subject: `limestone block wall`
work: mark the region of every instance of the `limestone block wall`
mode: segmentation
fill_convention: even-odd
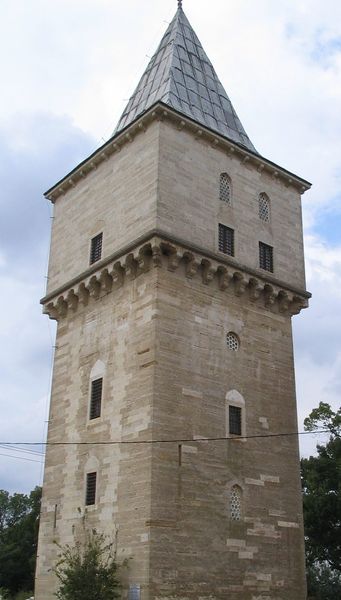
[[[70,189],[56,199],[54,207],[47,294],[51,292],[85,270],[89,267],[90,243],[92,238],[103,231],[103,244],[102,259],[110,255],[156,226],[156,202],[158,175],[158,147],[159,125],[156,121],[150,125],[146,131],[127,144],[79,181],[75,187]]]
[[[297,436],[261,437],[269,434],[294,433],[297,429],[291,327],[290,317],[272,312],[245,297],[239,299],[232,291],[217,291],[212,285],[203,285],[199,278],[187,279],[180,267],[174,274],[162,269],[159,274],[156,332],[158,364],[155,375],[153,434],[155,439],[178,440],[153,446],[151,508],[150,598],[168,600],[257,600],[305,600],[304,548]],[[237,391],[245,401],[243,434],[252,438],[206,441],[201,438],[224,438],[227,434],[227,396],[234,398]],[[231,488],[237,484],[242,492],[242,514],[240,522],[231,520],[230,509]],[[226,334],[231,331],[238,335],[241,347],[235,352],[226,347]]]
[[[131,279],[131,266],[119,284],[102,286],[98,295],[89,294],[86,306],[81,302],[60,311],[49,430],[48,446],[38,558],[36,600],[52,600],[55,586],[51,568],[55,563],[57,552],[54,540],[62,544],[84,539],[86,529],[96,528],[115,539],[119,559],[129,558],[130,567],[124,578],[123,598],[127,598],[130,583],[141,588],[141,600],[226,600],[255,600],[263,597],[274,600],[305,600],[303,536],[297,436],[278,435],[297,431],[290,313],[277,303],[268,305],[263,295],[242,292],[237,283],[219,286],[219,277],[208,278],[203,267],[190,269],[184,256],[179,262],[154,240],[149,263]],[[104,381],[102,419],[88,422],[90,379],[102,373]],[[228,402],[243,401],[243,438],[226,439]],[[85,474],[98,471],[98,499],[95,507],[84,508]],[[240,520],[231,520],[230,502],[233,485],[239,488],[242,498]],[[239,351],[231,351],[226,344],[226,334],[231,331],[239,337]],[[100,442],[152,440],[153,444],[104,444]]]
[[[248,268],[259,269],[259,241],[274,247],[274,271],[273,276],[296,288],[305,289],[305,282],[300,193],[293,187],[287,185],[264,171],[260,170],[250,161],[245,163],[218,145],[215,148],[209,140],[195,136],[185,128],[181,130],[167,120],[160,124],[160,155],[157,223],[160,228],[168,233],[198,245],[214,252],[218,252],[218,222],[235,230],[235,260]],[[226,172],[232,180],[232,205],[228,206],[219,199],[219,175]],[[260,220],[258,210],[258,196],[264,192],[270,197],[271,218],[269,223],[264,223]]]
[[[152,438],[152,410],[155,352],[155,271],[151,271],[112,293],[90,300],[89,304],[59,321],[53,383],[43,495],[35,599],[40,600],[53,600],[56,582],[51,569],[55,564],[58,551],[55,541],[62,545],[84,539],[86,531],[93,528],[104,533],[116,544],[119,562],[129,557],[129,570],[123,573],[123,580],[137,581],[143,586],[147,586],[149,574],[149,529],[146,524],[150,519],[151,448],[147,445],[113,445],[107,442],[132,441]],[[103,377],[103,397],[101,418],[89,421],[90,379],[99,374]],[[97,471],[97,498],[95,506],[85,507],[85,473]]]
[[[130,569],[125,575],[123,597],[127,599],[129,583],[141,586],[141,600],[305,600],[304,555],[297,437],[277,434],[295,433],[297,426],[290,314],[304,306],[285,286],[305,290],[300,199],[294,188],[247,163],[168,121],[154,121],[62,195],[56,196],[50,259],[48,294],[88,269],[90,240],[103,231],[103,259],[136,241],[136,249],[127,251],[103,273],[99,262],[98,272],[46,300],[47,313],[59,320],[48,439],[51,444],[47,451],[37,572],[36,600],[53,600],[56,582],[51,571],[58,552],[54,540],[63,545],[84,538],[86,530],[96,528],[114,538],[119,559],[129,558]],[[243,439],[226,439],[228,404],[236,399],[243,404]],[[88,421],[91,376],[103,374],[103,403],[101,419]],[[235,230],[235,258],[220,254],[223,264],[219,267],[218,222]],[[274,274],[258,269],[258,241],[274,247]],[[98,498],[95,506],[85,509],[85,476],[92,471],[98,472]],[[219,201],[219,176],[226,171],[232,180],[232,206]],[[257,197],[263,191],[271,198],[271,222],[260,222]],[[241,520],[231,520],[230,501],[233,486],[238,486],[242,499]],[[226,333],[233,332],[239,337],[239,351],[227,349]],[[268,276],[285,282],[281,286],[265,289]],[[141,255],[137,238],[149,232],[150,236]],[[106,442],[152,440],[152,444],[114,444]],[[258,271],[257,281],[251,282],[242,268]],[[190,250],[191,243],[217,256],[213,257]],[[185,241],[173,245],[160,231]]]

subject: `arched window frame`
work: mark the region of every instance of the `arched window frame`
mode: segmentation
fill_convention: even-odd
[[[227,392],[225,400],[226,402],[226,437],[241,438],[241,442],[245,440],[246,432],[246,420],[245,401],[242,395],[236,390],[231,390]],[[238,410],[233,412],[239,412],[240,416],[240,433],[234,433],[231,430],[231,413],[234,408]],[[230,410],[232,407],[232,411]]]
[[[228,349],[234,352],[238,352],[240,348],[240,339],[238,335],[233,331],[228,331],[228,332],[225,339],[226,341],[226,345]]]
[[[271,204],[269,196],[264,192],[261,192],[258,196],[258,215],[260,220],[264,223],[270,223],[271,217]]]
[[[100,465],[98,459],[94,456],[90,456],[87,460],[85,465],[84,472],[84,489],[83,493],[84,499],[84,504],[87,510],[95,509],[97,507],[99,499],[100,470]],[[95,475],[95,495],[94,502],[88,503],[87,500],[88,492],[89,476]]]
[[[230,176],[225,172],[224,172],[220,174],[219,189],[219,197],[220,201],[224,202],[227,206],[232,206],[232,182]]]
[[[88,424],[97,423],[101,419],[103,414],[105,386],[105,379],[106,367],[104,362],[98,359],[91,370],[90,375],[89,382],[88,401],[87,418]],[[91,417],[92,407],[92,400],[93,382],[99,380],[102,379],[101,396],[101,401],[100,414],[98,417],[94,418]]]
[[[236,522],[241,522],[243,518],[243,490],[239,484],[233,484],[229,491],[229,517],[231,521]]]

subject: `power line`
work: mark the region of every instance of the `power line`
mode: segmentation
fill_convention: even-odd
[[[2,446],[0,443],[0,448],[5,449],[9,449],[9,448],[13,451],[24,453],[31,454],[35,456],[39,456],[43,457],[46,455],[42,452],[41,452],[34,450],[30,450],[22,448],[19,448],[13,445],[2,444]]]
[[[78,446],[89,446],[122,445],[164,444],[179,443],[200,443],[224,441],[232,442],[241,440],[287,437],[328,433],[330,429],[321,429],[321,430],[298,432],[289,432],[270,434],[262,434],[247,436],[223,437],[211,437],[189,438],[158,439],[154,440],[123,440],[103,441],[91,442],[87,441],[81,442],[64,441],[58,442],[4,442],[0,441],[0,446],[5,445],[9,447],[16,446]]]
[[[33,462],[39,464],[43,463],[41,462],[43,461],[31,459],[24,457],[10,455],[8,454],[0,453],[0,456],[5,456],[3,457],[11,458],[19,460],[25,460],[23,461]]]

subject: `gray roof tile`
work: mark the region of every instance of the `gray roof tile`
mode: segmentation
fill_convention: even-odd
[[[197,37],[182,9],[179,8],[162,39],[157,51],[151,59],[133,95],[130,99],[119,121],[115,133],[119,132],[159,100],[201,124],[207,127],[255,152],[255,148],[248,137],[229,99]]]

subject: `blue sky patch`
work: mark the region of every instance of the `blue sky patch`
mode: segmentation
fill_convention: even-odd
[[[321,237],[331,246],[335,247],[341,245],[341,197],[338,199],[339,205],[333,208],[333,210],[324,210],[319,212],[316,218],[316,224],[314,228],[314,232]]]
[[[341,52],[341,35],[327,40],[327,32],[322,30],[318,32],[315,41],[313,48],[311,52],[311,56],[314,61],[324,64],[328,62],[330,58],[337,54]]]

